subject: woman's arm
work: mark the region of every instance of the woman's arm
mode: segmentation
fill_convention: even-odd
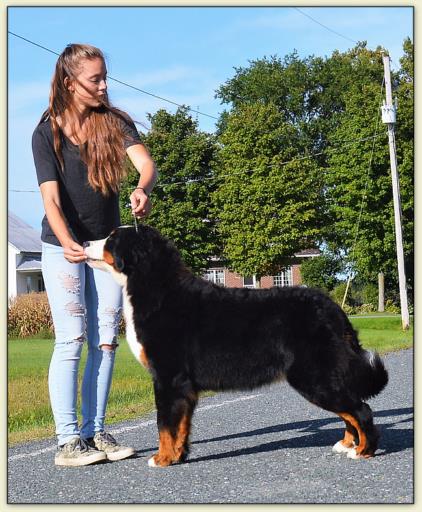
[[[64,250],[64,255],[67,260],[72,263],[77,263],[86,260],[83,250],[83,247],[74,241],[69,231],[61,208],[58,181],[47,181],[40,184],[40,189],[42,196],[45,211],[50,227],[58,239]]]
[[[148,196],[152,190],[157,180],[157,173],[154,162],[145,146],[141,144],[136,144],[127,148],[127,154],[140,175],[137,187],[132,193],[130,198],[132,209],[132,213],[141,217],[146,217],[150,212],[152,206]]]

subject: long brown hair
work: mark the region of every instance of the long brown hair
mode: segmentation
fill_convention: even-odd
[[[106,196],[113,192],[117,192],[121,182],[125,175],[124,159],[125,155],[124,141],[126,137],[123,131],[122,122],[129,119],[128,115],[111,105],[106,92],[102,100],[102,104],[96,108],[91,108],[86,120],[87,142],[80,147],[82,160],[86,163],[88,171],[88,181],[91,187]],[[60,128],[57,118],[65,118],[74,133],[76,111],[71,94],[66,85],[67,79],[75,80],[81,65],[81,60],[100,58],[105,62],[104,56],[100,49],[86,44],[69,44],[58,58],[51,84],[48,109],[44,112],[40,122],[50,119],[52,128],[54,149],[61,166],[63,172],[65,171],[62,150],[62,139],[60,135]]]

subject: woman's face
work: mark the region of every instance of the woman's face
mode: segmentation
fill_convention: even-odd
[[[75,80],[70,81],[69,90],[72,92],[72,96],[76,107],[81,111],[100,106],[106,92],[107,88],[106,80],[107,72],[104,61],[100,58],[92,59],[81,59],[79,70]]]

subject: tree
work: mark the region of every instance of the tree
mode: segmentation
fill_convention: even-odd
[[[233,110],[224,112],[218,129],[224,134],[232,113],[244,106],[256,104],[276,106],[281,121],[288,124],[296,130],[295,147],[298,155],[313,155],[315,165],[325,169],[323,186],[325,215],[322,230],[315,238],[327,242],[334,251],[342,253],[362,279],[374,281],[380,269],[386,274],[386,286],[392,286],[397,278],[389,156],[385,128],[379,120],[378,137],[373,145],[376,122],[380,116],[381,86],[383,78],[381,47],[374,50],[367,49],[365,41],[344,53],[336,51],[326,58],[315,57],[299,58],[296,51],[282,59],[275,56],[252,61],[247,68],[236,68],[234,76],[218,89],[217,96]],[[397,152],[402,199],[406,268],[409,284],[413,281],[413,46],[408,38],[404,43],[404,55],[401,61],[401,68],[395,77],[396,93],[399,100],[399,108],[396,128]],[[364,205],[361,213],[361,200],[365,192],[367,186]],[[359,227],[358,237],[355,244],[358,223]]]
[[[228,116],[225,128],[219,139],[222,145],[219,155],[218,174],[219,186],[213,195],[214,215],[217,221],[217,231],[222,243],[224,257],[230,268],[244,275],[255,275],[259,277],[279,271],[297,251],[314,246],[320,228],[321,182],[317,167],[311,159],[298,159],[299,135],[296,129],[286,122],[275,104],[254,103],[237,108]]]
[[[397,156],[400,185],[403,222],[403,236],[407,282],[411,293],[413,293],[414,269],[414,157],[414,71],[413,45],[408,37],[403,44],[404,55],[400,60],[401,67],[394,78],[396,95],[398,101],[397,122],[395,128],[397,147]]]
[[[153,210],[147,222],[173,241],[180,251],[185,262],[193,271],[199,272],[205,268],[209,259],[216,251],[216,243],[213,230],[214,224],[209,215],[211,193],[214,187],[211,170],[217,148],[214,136],[198,130],[197,122],[189,116],[187,108],[179,108],[174,115],[162,109],[148,117],[152,127],[148,134],[142,136],[143,142],[149,150],[158,168],[159,180],[151,196]],[[132,223],[131,212],[125,206],[129,201],[129,196],[138,180],[138,173],[129,163],[129,173],[121,194],[121,209],[123,221]]]
[[[328,293],[333,290],[340,281],[337,275],[342,269],[342,263],[340,259],[333,254],[326,251],[319,256],[305,260],[301,265],[301,275],[303,284],[312,287],[318,288]]]
[[[325,236],[331,247],[345,252],[351,266],[361,280],[368,282],[377,282],[377,274],[381,271],[385,274],[387,286],[394,286],[397,281],[397,270],[394,225],[394,217],[388,143],[385,126],[380,121],[380,107],[385,94],[381,89],[383,78],[383,69],[381,57],[374,59],[371,51],[361,51],[359,57],[351,56],[350,69],[355,71],[356,82],[351,83],[345,96],[345,108],[337,126],[329,135],[328,139],[334,146],[340,141],[357,141],[352,144],[343,146],[341,151],[329,153],[326,175],[326,195],[329,205],[329,219]],[[400,172],[403,213],[403,224],[406,232],[409,236],[409,225],[413,227],[413,209],[409,208],[413,203],[413,189],[409,185],[412,181],[413,169],[408,159],[408,166],[402,167],[399,159],[398,164]],[[413,241],[411,235],[407,240],[407,258],[413,253]],[[379,137],[372,139],[376,131]],[[413,132],[410,127],[407,137]],[[399,137],[396,144],[400,145]]]

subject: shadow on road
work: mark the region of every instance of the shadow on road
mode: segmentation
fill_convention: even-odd
[[[265,443],[225,452],[186,460],[190,463],[262,453],[286,449],[305,448],[331,446],[344,436],[344,430],[341,420],[333,418],[295,422],[271,426],[246,432],[242,432],[192,442],[192,445],[265,435],[279,432],[296,431],[300,436],[293,438]],[[384,423],[376,422],[381,434],[379,449],[381,451],[380,455],[397,452],[413,447],[414,436],[413,428],[395,428],[404,423],[413,422],[413,408],[400,408],[400,409],[380,411],[374,413],[375,418],[387,418]],[[411,417],[395,421],[393,417],[408,415]],[[336,423],[340,423],[339,428],[329,428],[329,426]]]

